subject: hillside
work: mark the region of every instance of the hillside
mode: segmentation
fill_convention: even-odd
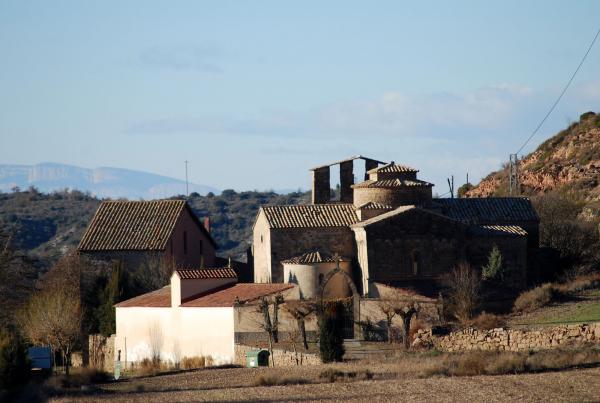
[[[15,187],[26,189],[32,186],[43,192],[61,191],[65,189],[76,189],[83,192],[88,192],[100,198],[108,197],[112,198],[145,199],[152,199],[170,197],[185,192],[185,181],[151,173],[117,168],[103,167],[91,169],[56,163],[44,163],[33,165],[0,165],[0,191],[9,192]],[[217,188],[190,183],[189,188],[190,192],[196,192],[200,194],[206,194],[210,192],[218,192]]]
[[[23,252],[37,261],[37,267],[46,268],[63,254],[76,247],[84,231],[100,202],[98,198],[77,191],[45,193],[30,190],[8,193],[0,193],[0,226],[11,238],[13,248]],[[231,256],[238,259],[245,259],[245,251],[250,245],[252,225],[259,207],[264,204],[295,204],[308,202],[308,193],[293,193],[286,195],[281,195],[271,192],[237,192],[225,189],[219,197],[210,193],[206,197],[193,192],[187,200],[199,218],[210,217],[211,223],[211,232],[219,247],[218,254],[224,257]]]
[[[519,170],[519,178],[521,185],[521,194],[528,195],[535,195],[547,193],[551,191],[567,194],[572,198],[588,204],[600,201],[600,115],[593,112],[588,112],[580,116],[580,121],[576,122],[543,143],[532,153],[526,156],[520,161]],[[490,174],[471,190],[466,193],[466,197],[478,197],[501,196],[508,194],[508,169],[506,165],[503,169]]]

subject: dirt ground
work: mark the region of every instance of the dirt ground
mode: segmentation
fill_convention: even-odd
[[[419,378],[402,368],[397,368],[392,365],[366,365],[339,364],[327,366],[253,369],[237,368],[197,370],[174,374],[132,379],[101,385],[95,392],[52,399],[53,402],[96,401],[142,402],[241,401],[425,401],[464,401],[468,400],[492,402],[501,401],[598,401],[600,397],[600,368],[595,368],[521,375]],[[373,372],[373,380],[350,380],[331,383],[318,377],[327,368],[347,371],[368,369]],[[300,379],[315,383],[277,386],[256,386],[258,378],[272,376],[279,378]]]

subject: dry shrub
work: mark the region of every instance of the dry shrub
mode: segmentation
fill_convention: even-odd
[[[524,292],[518,296],[514,303],[513,311],[517,312],[530,312],[547,305],[558,298],[561,293],[554,284],[547,283],[540,286]]]
[[[491,375],[514,374],[520,373],[525,371],[525,363],[526,359],[525,355],[514,352],[505,352],[494,355],[488,362],[485,367],[485,373]]]
[[[373,373],[366,369],[355,371],[343,371],[331,368],[324,370],[319,374],[319,378],[327,381],[331,383],[340,382],[344,382],[352,380],[369,380],[373,379]]]
[[[309,382],[305,379],[301,378],[287,377],[281,377],[274,375],[261,375],[254,381],[253,386],[271,386],[290,385],[294,385],[305,384]]]
[[[589,289],[593,289],[600,288],[600,273],[591,274],[577,277],[574,279],[558,286],[557,287],[561,292],[566,294],[575,293],[581,292]]]
[[[600,348],[596,347],[583,348],[584,349],[541,351],[531,355],[527,359],[526,364],[528,369],[532,371],[536,371],[554,369],[559,369],[582,365],[593,364],[600,362]]]
[[[112,378],[109,374],[101,370],[93,368],[81,368],[81,369],[68,375],[58,375],[49,377],[44,383],[45,387],[56,392],[66,389],[79,388],[82,386],[108,382]]]
[[[547,350],[527,353],[523,352],[492,352],[476,351],[452,354],[448,354],[441,360],[435,363],[424,371],[425,376],[440,375],[455,376],[494,375],[513,374],[549,370],[559,370],[583,365],[600,364],[600,348],[596,346],[577,349]]]
[[[478,305],[480,296],[481,280],[481,275],[466,262],[461,262],[448,274],[446,281],[449,288],[449,298],[451,313],[462,323],[467,323],[471,320],[472,316]]]
[[[198,356],[194,357],[184,357],[180,363],[180,367],[184,369],[192,369],[208,367],[213,365],[213,361],[211,356]]]
[[[470,325],[480,330],[487,330],[504,327],[506,323],[503,317],[483,312],[471,321]]]

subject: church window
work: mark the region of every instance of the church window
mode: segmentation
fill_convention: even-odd
[[[187,240],[187,233],[185,230],[183,233],[183,246],[184,254],[187,254],[188,249]]]
[[[417,251],[413,251],[411,255],[411,259],[412,273],[413,275],[417,275],[419,274],[420,266],[420,253]]]

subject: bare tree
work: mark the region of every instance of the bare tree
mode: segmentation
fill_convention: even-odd
[[[273,342],[278,342],[278,334],[279,318],[278,313],[279,307],[284,301],[282,294],[277,294],[275,297],[271,298],[264,296],[260,298],[257,310],[263,314],[263,321],[260,325],[267,334],[268,336],[269,348],[272,364],[274,367],[273,348]],[[271,319],[271,305],[273,308],[273,316]]]
[[[61,352],[65,368],[65,373],[69,375],[69,366],[70,356],[74,346],[79,340],[81,332],[82,310],[80,299],[68,289],[63,287],[58,288],[52,287],[34,293],[20,315],[20,324],[26,336],[33,344],[50,346],[52,350]]]
[[[452,270],[447,278],[449,289],[450,306],[455,317],[462,323],[467,323],[472,317],[479,301],[479,294],[481,286],[481,277],[467,262],[461,262]]]
[[[303,300],[304,301],[299,301],[289,302],[284,305],[284,309],[296,320],[297,324],[297,329],[301,338],[303,346],[306,351],[308,348],[305,323],[308,316],[316,310],[316,306],[315,302]]]
[[[417,314],[420,308],[417,302],[412,303],[401,307],[395,311],[397,315],[401,317],[403,325],[403,340],[405,348],[408,349],[410,348],[410,338],[409,340],[410,327],[413,316]]]
[[[397,300],[393,299],[386,299],[379,301],[378,306],[380,311],[384,314],[386,322],[388,343],[393,343],[393,331],[392,327],[393,319],[396,315],[396,311],[400,308],[399,304],[401,303]]]

